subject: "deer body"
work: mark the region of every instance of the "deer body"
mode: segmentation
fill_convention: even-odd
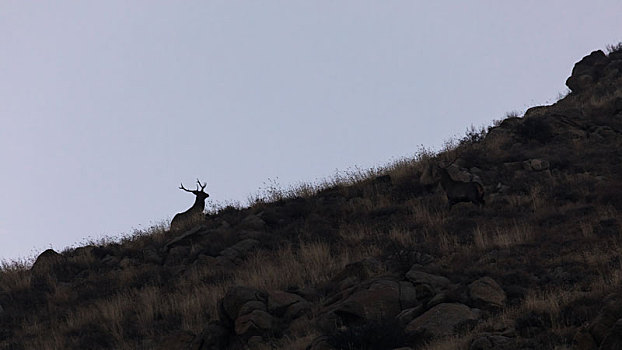
[[[485,204],[484,198],[484,190],[482,185],[476,182],[465,182],[453,180],[446,168],[437,167],[438,174],[440,175],[440,183],[446,194],[450,210],[454,204],[461,202],[471,202],[481,207]]]
[[[195,194],[196,198],[194,203],[191,208],[190,208],[184,212],[176,214],[173,218],[170,225],[170,231],[182,231],[191,228],[195,225],[203,220],[203,213],[205,206],[205,200],[210,196],[203,191],[207,184],[201,184],[199,180],[197,180],[197,190],[187,190],[181,183],[180,189]]]

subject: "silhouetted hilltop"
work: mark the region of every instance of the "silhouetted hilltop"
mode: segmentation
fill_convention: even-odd
[[[511,116],[486,129],[471,131],[439,153],[423,151],[415,158],[402,160],[381,168],[349,174],[319,185],[305,184],[289,189],[272,188],[248,207],[227,206],[211,212],[190,229],[170,233],[167,227],[158,227],[112,242],[100,242],[59,253],[48,249],[31,266],[16,263],[3,266],[0,275],[0,349],[434,349],[622,349],[622,47],[617,46],[608,55],[597,50],[576,63],[566,84],[572,91],[553,105],[530,108],[523,117]],[[467,192],[445,188],[455,203],[450,209],[446,192],[438,183],[443,172]],[[483,188],[485,205],[470,197]]]

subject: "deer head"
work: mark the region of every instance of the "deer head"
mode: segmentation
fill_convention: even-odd
[[[182,185],[178,188],[188,192],[193,193],[197,198],[197,200],[201,200],[203,201],[210,196],[209,195],[209,194],[204,192],[205,186],[206,188],[207,183],[203,184],[202,185],[198,178],[197,181],[197,188],[196,190],[192,190],[186,189],[183,185],[183,183],[180,184]]]

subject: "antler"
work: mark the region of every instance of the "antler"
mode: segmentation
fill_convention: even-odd
[[[197,181],[198,187],[197,185],[197,190],[199,190],[199,185],[200,187],[200,191],[203,191],[207,185],[207,182],[206,182],[203,184],[202,185],[198,178],[197,177]]]
[[[188,192],[195,193],[196,195],[196,192],[202,192],[205,188],[207,185],[207,183],[201,184],[201,183],[198,178],[197,181],[197,190],[192,190],[186,189],[183,185],[183,183],[180,184],[182,185],[178,188]]]
[[[191,193],[194,191],[186,189],[183,185],[183,183],[180,184],[182,185],[178,188],[188,192],[192,192]]]

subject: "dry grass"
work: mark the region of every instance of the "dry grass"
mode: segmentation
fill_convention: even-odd
[[[9,290],[19,290],[28,288],[30,285],[31,275],[26,272],[32,264],[31,259],[24,259],[20,260],[16,260],[11,262],[3,261],[0,262],[0,285]]]
[[[388,239],[399,244],[401,246],[406,248],[409,247],[413,247],[416,245],[415,234],[409,230],[403,228],[397,227],[393,227],[388,234]]]
[[[284,289],[290,286],[309,286],[328,279],[333,274],[351,261],[348,252],[337,254],[332,253],[329,245],[321,242],[309,243],[300,242],[300,249],[296,250],[289,246],[282,248],[275,252],[260,251],[251,255],[235,275],[235,284],[248,286],[263,289]]]
[[[486,250],[497,247],[506,248],[529,242],[534,238],[534,229],[526,223],[522,223],[514,222],[512,226],[508,227],[501,227],[497,226],[490,230],[483,229],[479,226],[474,229],[473,236],[475,247],[482,250]]]

